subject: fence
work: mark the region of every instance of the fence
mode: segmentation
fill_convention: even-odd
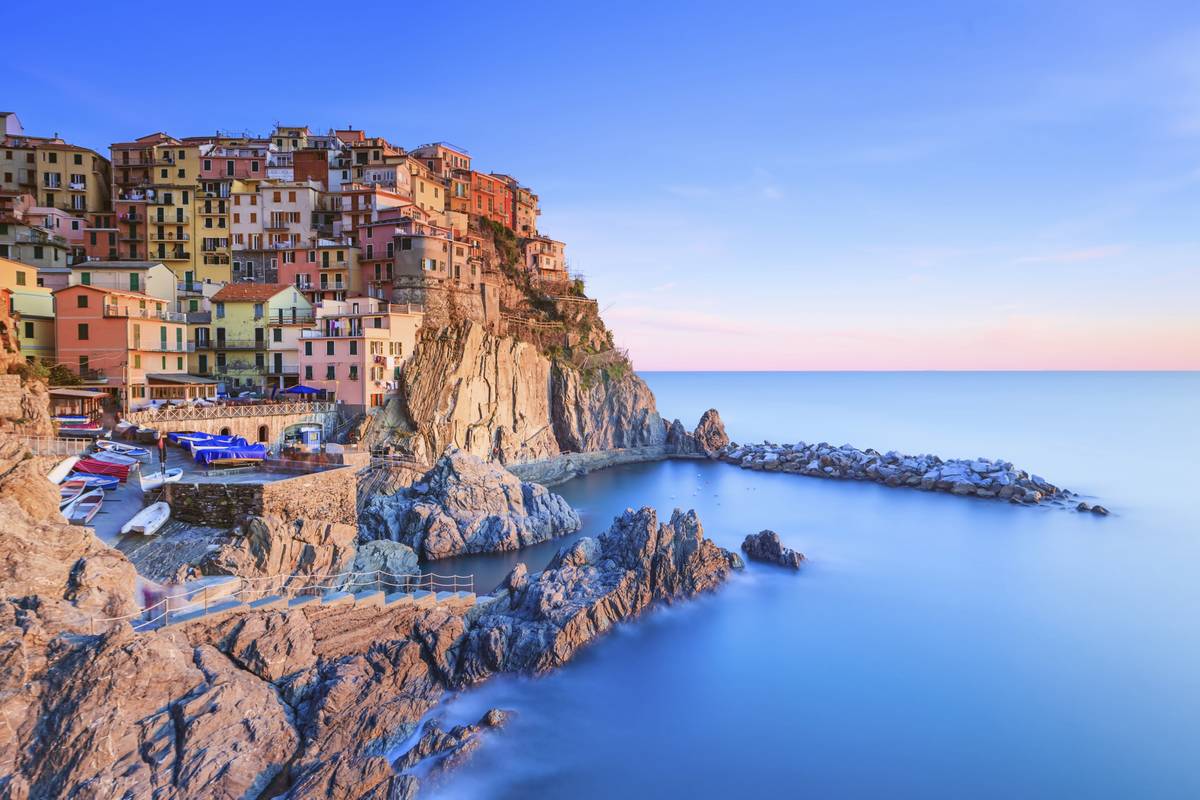
[[[297,575],[285,574],[255,578],[233,578],[239,583],[237,591],[223,592],[224,585],[213,586],[207,585],[189,594],[169,596],[132,614],[106,618],[91,618],[90,631],[95,635],[98,625],[116,622],[129,622],[136,632],[148,631],[167,624],[185,614],[200,616],[220,607],[227,609],[229,601],[244,602],[293,599],[304,597],[320,597],[333,592],[380,591],[388,593],[414,594],[418,592],[440,593],[442,592],[474,594],[474,575],[443,575],[435,573],[398,574],[380,570],[357,572],[351,571],[328,576],[302,585],[293,585]]]
[[[87,438],[33,437],[23,437],[24,444],[34,455],[43,456],[71,456],[81,454],[92,442]]]

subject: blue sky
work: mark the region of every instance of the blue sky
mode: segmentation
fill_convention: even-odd
[[[1200,8],[1193,4],[1027,3],[689,4],[397,4],[379,9],[294,2],[267,12],[248,7],[55,4],[53,16],[81,33],[52,47],[37,32],[47,11],[27,4],[9,11],[8,82],[0,104],[18,112],[28,129],[97,147],[160,129],[179,136],[240,128],[266,132],[275,121],[323,128],[351,124],[408,146],[442,138],[470,148],[480,168],[515,174],[542,195],[542,231],[568,242],[568,254],[641,369],[1200,368]],[[167,20],[193,35],[170,45],[162,35]]]

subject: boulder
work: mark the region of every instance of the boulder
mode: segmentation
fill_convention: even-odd
[[[717,409],[708,409],[702,416],[693,434],[695,440],[701,451],[711,458],[716,458],[723,449],[728,445],[730,440],[725,431],[723,423]]]
[[[509,471],[456,448],[450,448],[419,483],[390,495],[375,495],[369,501],[360,519],[363,539],[388,539],[405,543],[426,559],[433,560],[464,554],[509,551],[548,540],[578,529],[581,523],[578,515],[563,498],[538,484],[522,482]]]
[[[748,535],[740,546],[749,559],[766,562],[793,569],[799,569],[805,559],[804,555],[783,545],[779,536],[776,532],[769,530],[764,530],[756,534]]]

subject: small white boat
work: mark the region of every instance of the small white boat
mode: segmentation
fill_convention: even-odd
[[[125,466],[131,466],[138,463],[138,459],[136,458],[102,450],[89,456],[94,460],[116,465]]]
[[[166,483],[172,483],[180,481],[183,472],[182,468],[173,468],[166,470],[165,476],[163,472],[156,472],[140,475],[142,491],[150,491],[160,488]]]
[[[103,451],[137,459],[148,458],[151,452],[145,448],[109,441],[111,440],[99,439],[96,442],[96,447]]]
[[[82,525],[88,524],[100,509],[104,500],[104,491],[96,489],[83,494],[67,506],[62,512],[71,524]]]
[[[65,508],[74,501],[87,490],[88,486],[86,480],[76,479],[68,480],[60,484],[60,510]]]
[[[119,531],[123,534],[136,533],[147,536],[152,535],[167,522],[170,516],[170,506],[164,502],[156,502],[140,511],[125,524]]]
[[[60,484],[70,473],[79,460],[79,456],[71,456],[58,463],[48,474],[48,479],[53,483]]]

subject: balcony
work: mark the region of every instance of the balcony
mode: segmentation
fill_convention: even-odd
[[[284,365],[272,365],[266,368],[266,374],[271,375],[280,376],[299,375],[299,365]]]
[[[145,343],[141,342],[135,340],[132,349],[137,351],[169,354],[172,353],[186,353],[195,352],[196,348],[195,344],[191,342],[186,342],[178,344],[174,344],[162,341]]]
[[[160,233],[150,233],[150,239],[156,241],[186,241],[190,240],[190,235],[186,232],[179,234],[172,232],[164,232]],[[168,224],[166,223],[158,223],[161,224]]]
[[[186,320],[189,324],[211,324],[212,316],[212,311],[191,311],[185,312]],[[197,345],[203,349],[210,349],[208,344],[209,340],[205,339],[202,344],[198,340]]]
[[[312,324],[316,321],[314,312],[306,310],[288,309],[277,309],[274,313],[266,317],[266,323],[269,325],[279,325]]]
[[[208,341],[203,344],[197,343],[197,347],[201,349],[222,350],[266,350],[269,343],[265,340],[248,340],[216,338],[218,339]]]
[[[159,253],[152,256],[154,258],[166,261],[191,261],[191,254],[187,251],[176,251],[169,253]]]
[[[230,263],[230,257],[226,254],[218,253],[216,254],[205,254],[203,257],[203,263],[206,265],[225,265]]]
[[[186,314],[166,310],[161,312],[149,309],[133,308],[125,306],[105,305],[103,311],[103,316],[107,318],[128,318],[153,319],[170,322],[186,323]]]
[[[190,215],[183,213],[176,213],[173,218],[164,214],[157,215],[154,217],[148,217],[147,221],[151,223],[167,225],[168,224],[186,224],[190,222]]]
[[[199,281],[177,281],[177,292],[185,294],[202,294],[204,283]]]

